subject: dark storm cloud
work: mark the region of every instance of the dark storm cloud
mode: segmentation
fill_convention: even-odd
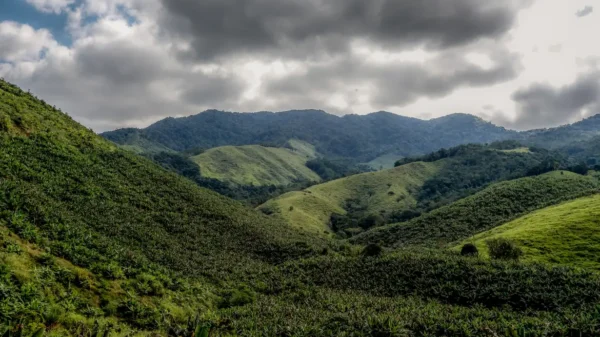
[[[464,45],[482,38],[497,38],[512,27],[518,7],[516,3],[522,6],[530,1],[432,0],[216,0],[161,0],[166,10],[161,23],[166,32],[191,41],[194,54],[201,59],[210,59],[224,54],[251,53],[278,53],[302,58],[316,52],[342,52],[352,38],[363,38],[393,48],[421,45],[429,49],[436,49]]]
[[[512,123],[522,129],[537,128],[562,125],[582,118],[585,110],[585,115],[591,115],[600,113],[600,73],[597,72],[579,77],[576,81],[568,85],[558,88],[545,84],[535,84],[527,88],[518,91],[514,93],[512,98],[518,104],[518,112],[517,119]]]
[[[586,7],[582,9],[577,12],[576,11],[576,16],[580,17],[584,17],[589,15],[594,12],[592,11],[594,10],[592,6],[586,6]]]

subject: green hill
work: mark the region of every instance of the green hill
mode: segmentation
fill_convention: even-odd
[[[433,163],[412,163],[412,164],[384,171],[367,173],[351,176],[311,187],[303,191],[289,192],[258,207],[268,213],[274,212],[295,227],[302,228],[318,233],[323,233],[330,230],[328,225],[333,214],[347,214],[346,205],[348,201],[355,200],[364,205],[373,213],[395,209],[405,209],[414,208],[416,204],[416,193],[428,178],[435,174],[438,169],[439,164]]]
[[[269,214],[274,214],[296,227],[310,229],[314,232],[323,233],[327,231],[343,232],[347,235],[353,235],[360,231],[382,223],[392,223],[397,219],[407,216],[402,212],[408,211],[412,212],[412,217],[450,203],[474,193],[494,182],[523,177],[532,169],[539,165],[552,155],[545,151],[533,153],[521,150],[515,151],[498,150],[495,144],[489,146],[479,145],[465,145],[441,151],[422,157],[402,159],[400,166],[392,169],[352,176],[311,187],[303,191],[291,192],[269,201],[258,208]]]
[[[199,165],[203,177],[215,179],[240,185],[246,185],[263,186],[268,185],[283,186],[302,181],[318,182],[322,179],[306,166],[306,162],[316,157],[314,150],[310,145],[299,141],[294,141],[294,145],[298,146],[301,150],[296,150],[285,148],[275,148],[252,145],[235,147],[231,146],[220,147],[208,150],[201,154],[190,158]]]
[[[475,236],[467,241],[473,242],[487,255],[486,240],[496,238],[504,238],[514,241],[524,252],[523,259],[529,261],[570,265],[590,269],[600,270],[600,195],[595,195],[578,199],[542,209]]]
[[[583,176],[574,173],[561,171],[548,173],[540,176],[524,178],[495,184],[471,196],[430,212],[410,221],[374,229],[351,239],[353,243],[365,244],[370,243],[381,243],[387,246],[419,245],[442,246],[455,241],[461,240],[475,234],[503,224],[524,214],[547,206],[595,192],[600,188],[600,183],[595,177]]]
[[[215,281],[221,282],[246,268],[255,269],[316,251],[322,244],[232,200],[198,187],[191,182],[159,167],[147,160],[120,149],[76,123],[67,116],[8,83],[0,81],[0,215],[0,228],[11,230],[3,238],[1,281],[5,291],[0,298],[0,317],[38,322],[44,312],[59,311],[56,323],[71,330],[82,324],[92,325],[95,316],[136,328],[154,330],[182,324],[209,303],[197,298],[193,289],[198,289],[198,297],[208,293]],[[26,245],[32,245],[28,255],[16,254]],[[65,267],[64,259],[78,267]]]

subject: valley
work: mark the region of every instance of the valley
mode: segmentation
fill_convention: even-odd
[[[496,127],[473,116],[457,115],[426,121],[380,113],[364,116],[336,117],[316,110],[246,115],[211,111],[182,119],[169,118],[146,129],[125,129],[98,136],[59,110],[8,82],[0,80],[0,333],[9,336],[270,336],[586,336],[600,333],[600,317],[595,314],[600,298],[597,225],[600,181],[593,158],[600,158],[593,118],[560,129],[521,133]],[[508,259],[489,253],[489,239],[502,239],[523,255]],[[363,164],[387,154],[398,155],[393,168],[374,171]],[[463,250],[466,244],[474,244],[478,253]],[[585,127],[584,136],[572,136]],[[554,140],[546,148],[542,146],[546,139]]]

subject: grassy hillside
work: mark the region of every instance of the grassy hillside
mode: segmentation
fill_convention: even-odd
[[[315,158],[314,149],[311,154],[309,145],[295,140],[294,144],[302,150],[298,151],[285,148],[273,148],[254,145],[234,147],[228,146],[211,149],[190,159],[199,165],[203,177],[215,179],[240,185],[247,185],[262,186],[269,185],[282,186],[301,181],[308,181],[317,182],[321,180],[319,176],[305,165],[308,160]]]
[[[330,230],[328,225],[332,214],[346,214],[346,207],[347,201],[356,199],[374,213],[396,209],[408,209],[416,206],[416,193],[428,178],[434,175],[439,168],[439,163],[413,163],[411,164],[384,171],[367,173],[351,176],[311,187],[305,190],[287,193],[258,207],[268,213],[274,212],[293,226],[319,233],[323,233]]]
[[[524,252],[523,259],[530,261],[562,264],[575,266],[589,269],[600,270],[600,195],[595,195],[578,199],[558,205],[549,207],[533,212],[513,221],[475,236],[467,241],[473,242],[487,254],[486,240],[496,238],[506,238],[514,241]]]
[[[317,251],[322,244],[232,200],[198,187],[189,181],[154,165],[150,161],[124,151],[77,124],[67,116],[6,82],[0,82],[0,218],[0,227],[6,227],[26,243],[35,245],[35,250],[49,254],[49,259],[61,258],[104,278],[114,280],[133,280],[139,278],[151,278],[155,287],[177,289],[190,286],[185,277],[194,277],[199,283],[202,278],[222,282],[244,268],[259,269],[266,265]],[[86,303],[69,305],[74,300],[69,294],[56,296],[52,288],[31,288],[31,292],[23,292],[29,283],[28,278],[19,278],[20,269],[31,270],[35,268],[17,266],[2,270],[3,285],[16,287],[10,298],[0,298],[4,304],[17,300],[25,306],[0,306],[0,316],[37,320],[40,310],[48,310],[57,305],[66,313],[81,315]],[[182,322],[165,319],[160,308],[150,301],[138,302],[127,298],[125,291],[116,304],[117,308],[103,311],[101,298],[95,297],[89,318],[97,315],[123,321],[141,329],[158,329]],[[77,295],[88,283],[68,289],[79,302],[84,295]],[[135,302],[126,306],[130,309],[118,309],[119,303]],[[160,302],[169,294],[161,292],[157,297]],[[97,281],[110,293],[111,285]],[[63,322],[67,328],[75,327],[67,322]]]
[[[442,246],[503,224],[524,214],[562,201],[576,198],[585,194],[595,193],[600,187],[600,182],[595,178],[588,176],[582,176],[574,173],[561,171],[548,173],[540,176],[524,178],[495,184],[471,196],[435,210],[410,221],[374,229],[353,238],[352,242],[361,244],[374,243],[381,243],[387,246],[419,245]]]

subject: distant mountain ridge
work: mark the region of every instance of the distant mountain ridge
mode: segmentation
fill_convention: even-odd
[[[492,124],[472,115],[454,114],[427,121],[386,112],[378,112],[366,115],[347,115],[340,117],[318,110],[297,110],[274,113],[270,112],[240,113],[209,110],[193,116],[178,118],[166,118],[144,129],[122,129],[103,133],[102,136],[118,144],[136,147],[155,148],[167,148],[177,151],[184,151],[196,148],[210,148],[229,145],[235,146],[261,144],[280,146],[292,138],[307,142],[315,146],[317,151],[326,156],[352,158],[362,162],[367,162],[380,156],[392,153],[400,157],[417,155],[427,153],[443,147],[450,147],[467,143],[484,143],[518,137],[518,133]]]

